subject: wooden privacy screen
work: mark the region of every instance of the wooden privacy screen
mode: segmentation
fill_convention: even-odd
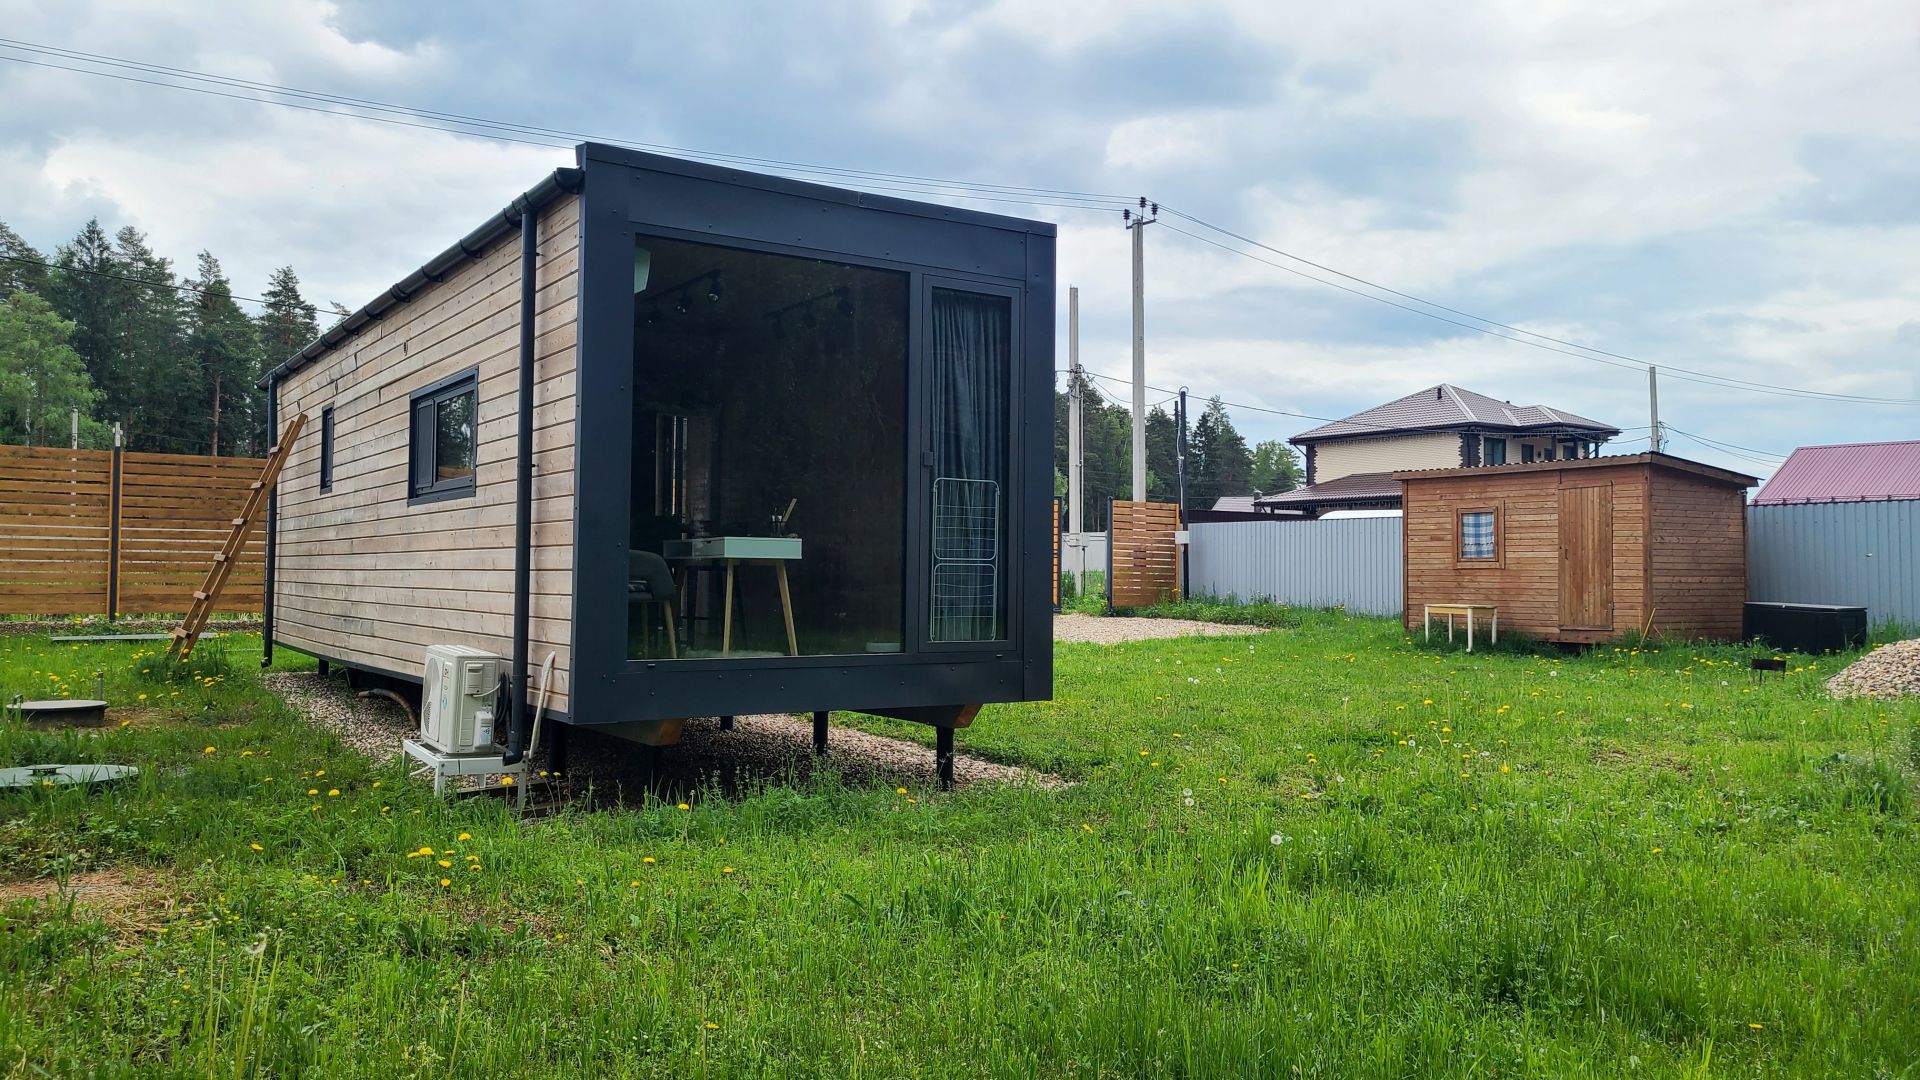
[[[0,614],[121,614],[185,612],[264,464],[264,459],[0,446],[0,597]],[[264,585],[264,536],[249,539],[216,610],[253,613],[262,606]]]
[[[1110,504],[1107,583],[1109,606],[1116,609],[1150,606],[1179,596],[1179,551],[1175,535],[1179,528],[1179,509],[1176,504],[1114,500]]]

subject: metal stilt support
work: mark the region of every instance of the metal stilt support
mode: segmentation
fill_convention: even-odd
[[[954,729],[944,726],[936,727],[936,771],[940,790],[950,791],[954,783]]]
[[[815,711],[813,715],[813,746],[815,754],[824,756],[827,752],[828,740],[828,721],[829,713],[825,711]]]

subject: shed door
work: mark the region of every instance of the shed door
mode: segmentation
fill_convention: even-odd
[[[1613,501],[1611,484],[1562,488],[1559,493],[1560,567],[1560,625],[1562,629],[1613,630]]]

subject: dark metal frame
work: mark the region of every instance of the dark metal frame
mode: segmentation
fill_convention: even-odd
[[[409,505],[420,505],[471,496],[475,493],[479,447],[478,370],[477,365],[411,392],[407,414],[408,464],[405,482]],[[417,412],[425,406],[436,409],[434,445],[424,449],[427,453],[437,453],[438,409],[443,402],[458,397],[465,393],[473,393],[474,399],[471,422],[474,430],[474,469],[467,476],[451,480],[438,480],[424,488],[415,488],[417,460],[423,449],[418,442]]]
[[[582,191],[571,714],[581,723],[606,724],[757,712],[848,710],[905,714],[937,723],[965,723],[972,704],[1049,698],[1052,681],[1049,572],[1052,422],[1054,227],[1048,224],[876,196],[587,143],[578,152],[586,176]],[[625,603],[634,397],[632,251],[640,234],[903,271],[910,277],[906,477],[908,488],[902,653],[661,661],[628,659]],[[927,378],[927,309],[935,286],[1008,295],[1014,299],[1014,346],[1006,539],[1007,636],[1001,642],[933,644],[926,641],[930,498],[926,492],[931,444]]]

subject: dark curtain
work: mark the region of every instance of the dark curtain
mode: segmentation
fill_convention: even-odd
[[[933,566],[929,634],[932,641],[999,640],[1004,609],[1003,552],[1011,360],[1011,300],[1001,297],[935,288],[932,297],[930,340],[935,464],[933,499]]]

